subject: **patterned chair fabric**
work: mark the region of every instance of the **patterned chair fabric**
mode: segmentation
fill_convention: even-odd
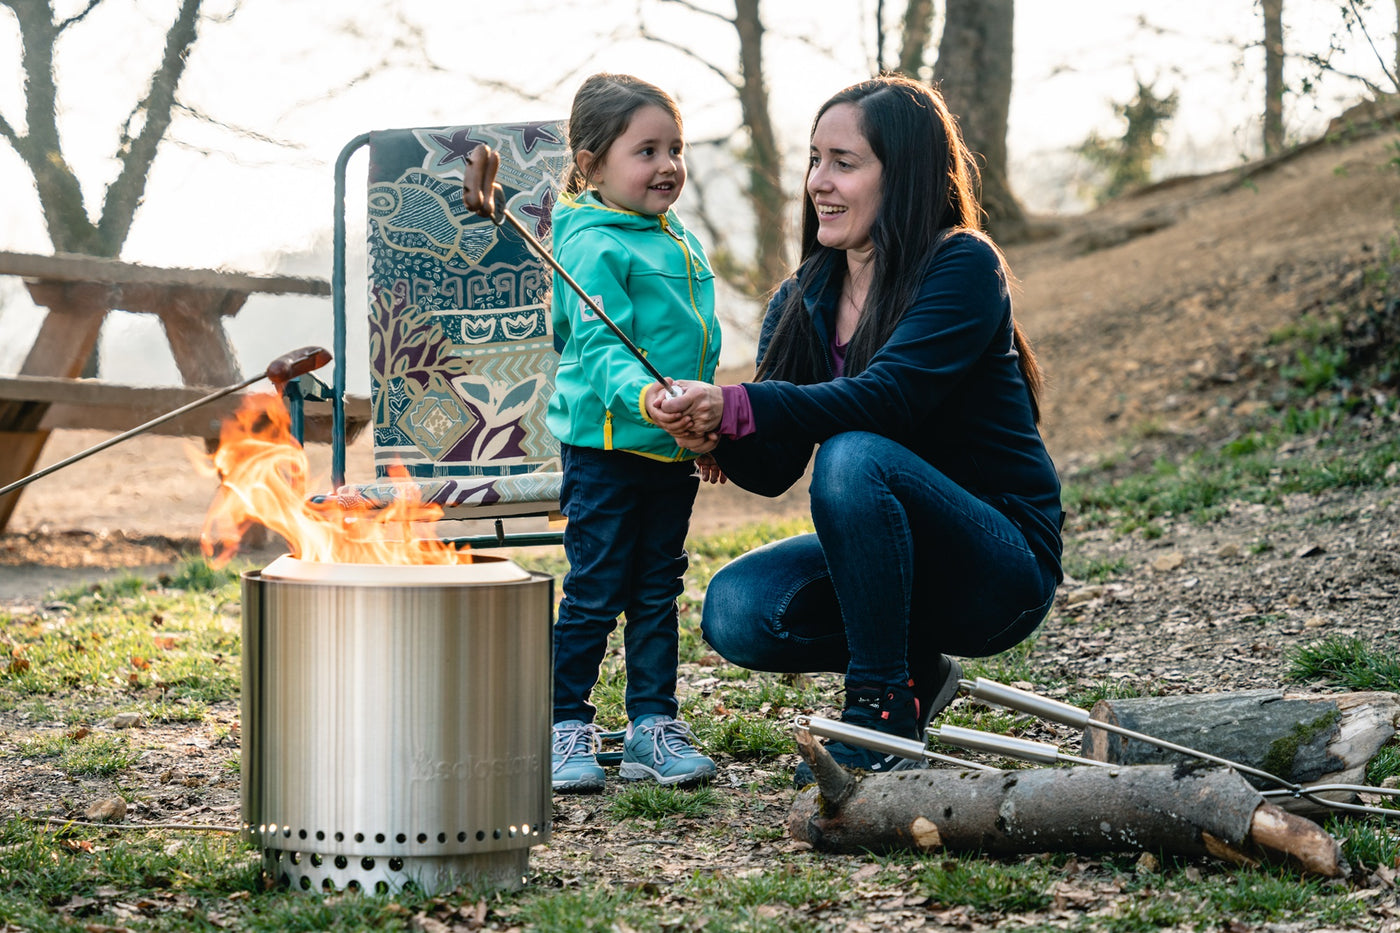
[[[560,484],[559,447],[544,422],[557,362],[548,304],[550,268],[514,233],[466,211],[460,192],[465,155],[484,142],[502,156],[498,176],[508,209],[548,245],[551,211],[568,158],[563,127],[558,121],[382,131],[371,134],[368,203],[371,394],[374,422],[375,482],[340,491],[381,505],[397,494],[389,470],[399,465],[420,488],[423,501],[441,504],[447,518],[542,514],[557,510]]]

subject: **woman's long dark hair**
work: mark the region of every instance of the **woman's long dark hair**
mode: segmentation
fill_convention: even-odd
[[[822,106],[813,122],[813,134],[822,116],[836,104],[853,104],[859,109],[861,130],[882,167],[881,204],[870,233],[873,246],[872,275],[865,307],[845,355],[844,373],[857,375],[888,340],[922,283],[928,264],[951,234],[965,232],[982,237],[976,191],[977,169],[939,92],[912,79],[891,75],[870,79],[839,92]],[[787,295],[758,376],[809,384],[826,378],[826,351],[804,307],[804,289],[812,286],[812,271],[830,263],[833,275],[847,274],[839,253],[817,242],[818,219],[811,198],[804,197],[800,262],[795,286]],[[1015,346],[1037,420],[1043,378],[1028,340],[1013,320]],[[1011,277],[1004,258],[997,249],[1004,275]]]

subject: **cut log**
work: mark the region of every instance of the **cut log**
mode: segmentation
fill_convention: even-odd
[[[840,768],[806,730],[797,730],[798,748],[811,765],[818,782],[798,793],[789,816],[791,837],[825,851],[961,851],[1005,855],[1057,851],[1085,853],[1148,851],[1191,856],[1210,856],[1248,864],[1264,859],[1289,861],[1305,872],[1334,878],[1348,873],[1338,845],[1319,825],[1275,808],[1235,772],[1221,767],[1124,766],[1004,771],[914,770],[855,777]]]
[[[1339,783],[1364,785],[1367,764],[1393,739],[1400,725],[1400,695],[1383,691],[1311,696],[1287,695],[1275,689],[1231,693],[1104,700],[1092,707],[1091,719],[1120,726],[1259,769],[1300,785]],[[1136,739],[1118,735],[1086,725],[1082,743],[1083,758],[1120,764],[1172,764],[1194,759]],[[1334,811],[1303,798],[1279,798],[1274,801],[1291,812],[1312,816]],[[1342,792],[1320,795],[1334,800],[1354,801],[1356,794]],[[1263,779],[1246,776],[1258,788],[1273,786]]]

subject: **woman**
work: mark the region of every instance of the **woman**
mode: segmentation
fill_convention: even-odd
[[[756,494],[777,496],[802,476],[816,446],[810,491],[814,533],[773,543],[737,558],[713,577],[706,595],[702,623],[705,639],[733,664],[770,671],[834,671],[845,673],[844,721],[901,737],[919,738],[930,717],[954,698],[961,669],[948,655],[987,656],[1006,650],[1030,635],[1047,613],[1061,575],[1059,479],[1037,429],[1041,372],[1012,314],[1005,260],[980,230],[972,161],[940,95],[915,81],[892,76],[864,81],[837,94],[820,109],[812,129],[800,266],[770,301],[761,332],[756,381],[733,387],[681,381],[682,397],[648,396],[650,416],[693,450],[710,450],[727,477]],[[859,747],[831,742],[827,750],[845,767],[884,772],[916,764]]]

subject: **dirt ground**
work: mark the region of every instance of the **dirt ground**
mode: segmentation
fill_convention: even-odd
[[[1050,377],[1041,431],[1062,472],[1089,462],[1151,424],[1155,430],[1190,435],[1203,422],[1258,403],[1251,357],[1273,332],[1326,303],[1340,286],[1357,277],[1395,237],[1400,199],[1393,132],[1370,135],[1349,144],[1319,144],[1283,161],[1170,182],[1081,216],[1045,219],[1043,240],[1007,250],[1020,287],[1015,309]],[[196,540],[216,483],[190,466],[199,449],[184,439],[142,435],[27,486],[0,547],[0,566],[69,567],[156,562]],[[806,508],[804,487],[771,501],[728,486],[704,487],[692,524],[702,534],[759,518],[801,514]],[[107,438],[101,432],[57,432],[44,450],[43,467]],[[347,452],[347,475],[369,476],[371,451],[365,434]],[[312,472],[329,477],[329,449],[311,445]],[[720,382],[742,381],[749,372],[722,372]]]
[[[1053,457],[1068,477],[1109,453],[1165,443],[1183,447],[1214,442],[1231,421],[1267,400],[1268,381],[1255,359],[1271,335],[1344,292],[1395,238],[1400,215],[1399,137],[1392,131],[1337,144],[1318,144],[1276,163],[1168,183],[1081,217],[1045,221],[1046,238],[1008,251],[1020,284],[1016,313],[1035,343],[1050,379],[1043,429]],[[1106,584],[1067,580],[1035,646],[1036,669],[1071,686],[1123,680],[1171,692],[1196,693],[1283,685],[1288,649],[1332,634],[1394,645],[1400,593],[1400,504],[1392,487],[1289,498],[1282,508],[1238,507],[1209,526],[1167,519],[1155,540],[1088,529],[1071,520],[1066,533],[1084,559],[1123,560],[1124,572]],[[197,535],[213,486],[188,467],[184,441],[146,437],[112,449],[26,490],[10,533],[0,538],[0,601],[42,609],[45,582],[57,574],[92,577],[105,567],[158,565],[172,560]],[[744,832],[758,826],[784,830],[791,794],[754,792],[758,779],[793,762],[767,768],[722,761],[717,789],[749,798],[746,820],[725,843],[685,822],[661,835],[620,833],[602,798],[556,798],[554,841],[530,856],[540,884],[574,884],[580,879],[663,885],[702,870],[740,872],[802,847],[785,835],[759,844]],[[235,752],[212,738],[238,715],[228,708],[192,732],[153,727],[143,739],[155,748],[139,766],[145,776],[125,782],[139,799],[129,818],[232,823],[237,813],[237,781],[221,775],[219,762]],[[704,489],[694,527],[703,533],[762,518],[805,513],[804,492],[766,501],[729,486]],[[988,918],[903,902],[887,891],[863,916],[844,919],[849,929],[988,928]],[[1020,920],[1058,925],[1111,907],[1113,895],[1089,875],[1078,890],[1072,878],[1054,911]],[[1363,929],[1400,930],[1400,903],[1385,879],[1354,879],[1369,911]],[[26,809],[54,803],[54,775],[0,774],[5,798]],[[684,669],[681,690],[703,697],[716,682],[714,667]],[[102,437],[60,433],[45,452],[50,463]],[[351,456],[351,473],[368,453],[360,444]],[[1076,738],[1049,731],[1044,737],[1073,745]],[[68,798],[85,799],[62,780]]]

